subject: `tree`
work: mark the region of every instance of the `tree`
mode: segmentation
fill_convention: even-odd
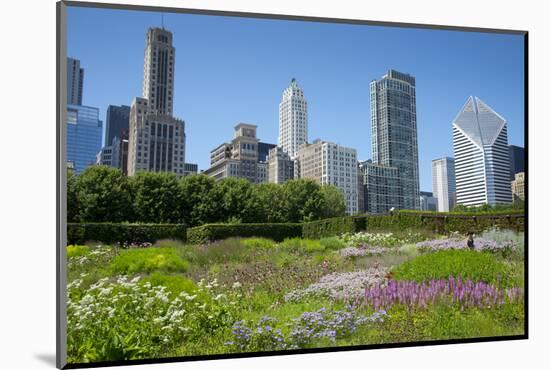
[[[286,213],[284,203],[285,205],[283,188],[281,185],[270,183],[265,183],[254,186],[253,190],[254,194],[252,198],[258,213],[258,222],[267,222],[272,223],[283,222],[287,222]]]
[[[287,222],[299,222],[316,220],[322,218],[324,201],[320,185],[314,181],[309,179],[289,180],[282,185],[284,206]]]
[[[133,200],[133,208],[136,221],[147,223],[183,223],[183,218],[181,213],[180,195],[178,183],[178,179],[174,173],[166,172],[139,172],[134,176],[129,179],[130,187],[132,192]]]
[[[67,173],[67,222],[78,222],[79,218],[78,196],[77,191],[78,178],[73,172],[69,171]]]
[[[189,175],[179,180],[179,187],[182,216],[187,226],[197,226],[206,223],[217,221],[219,204],[219,200],[217,200],[213,190],[216,184],[214,179],[203,174]]]
[[[78,207],[78,216],[75,218],[80,222],[116,222],[127,221],[131,218],[132,210],[132,203],[127,178],[123,175],[122,170],[107,166],[92,166],[87,168],[84,172],[77,176],[76,183],[76,195]]]
[[[259,214],[257,204],[254,199],[253,185],[248,180],[239,178],[230,177],[222,180],[217,183],[214,189],[215,198],[219,201],[219,221],[224,222],[238,222],[249,223],[258,221],[257,217]]]
[[[320,218],[327,218],[345,216],[346,206],[344,195],[340,189],[332,185],[323,185],[320,190],[324,200],[323,213]]]

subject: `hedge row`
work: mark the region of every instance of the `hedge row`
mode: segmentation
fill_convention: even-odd
[[[153,243],[160,239],[176,239],[186,241],[187,237],[186,226],[179,224],[136,224],[114,223],[68,223],[67,228],[67,240],[68,244],[82,244],[89,241],[94,241],[109,244],[114,244],[125,245],[137,243],[149,242]]]
[[[258,224],[208,224],[187,229],[187,240],[191,243],[197,244],[209,241],[224,239],[230,237],[263,237],[272,239],[276,241],[282,241],[287,238],[302,237],[302,224],[298,223],[260,223]]]
[[[366,216],[349,216],[345,217],[339,217],[315,221],[302,224],[302,232],[304,238],[315,239],[343,234],[343,233],[360,231],[366,229]]]

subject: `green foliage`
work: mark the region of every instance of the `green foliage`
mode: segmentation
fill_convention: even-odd
[[[287,214],[285,207],[286,207],[286,203],[283,186],[271,183],[261,183],[253,187],[254,193],[253,197],[255,198],[259,220],[264,220],[268,223],[273,223],[286,222]]]
[[[325,245],[321,244],[320,240],[314,240],[298,238],[290,238],[284,240],[280,245],[281,249],[290,251],[292,252],[301,254],[306,253],[317,253],[325,251]]]
[[[299,237],[302,233],[302,228],[301,224],[293,223],[273,223],[257,224],[252,223],[248,224],[208,224],[187,229],[187,239],[190,243],[199,244],[204,242],[224,239],[230,237],[264,237],[272,239],[276,241],[280,241],[290,237]]]
[[[78,222],[79,217],[78,192],[77,182],[78,177],[71,171],[67,171],[67,222]]]
[[[219,202],[217,207],[218,215],[217,220],[223,222],[233,221],[234,223],[251,222],[257,220],[257,209],[253,191],[253,186],[248,180],[231,177],[222,180],[217,183],[214,189],[214,197]]]
[[[324,211],[320,218],[326,218],[345,216],[346,206],[345,200],[343,192],[335,186],[331,185],[323,185],[320,190],[322,196],[324,200],[324,205],[323,209]]]
[[[95,241],[110,244],[114,244],[127,245],[148,242],[152,243],[160,239],[164,239],[168,238],[186,241],[186,229],[184,225],[170,224],[134,224],[112,223],[69,223],[67,226],[67,238],[68,244],[82,244],[89,241]]]
[[[465,250],[448,250],[432,253],[424,254],[402,264],[393,270],[395,280],[412,280],[420,282],[435,279],[447,279],[452,276],[456,278],[460,277],[465,280],[480,281],[507,287],[520,286],[521,282],[518,276],[513,276],[511,267],[503,262],[499,261],[492,255],[488,253]]]
[[[345,247],[345,243],[340,239],[337,237],[327,237],[319,240],[320,244],[324,246],[325,250],[337,250],[342,248]]]
[[[90,249],[88,246],[84,245],[68,245],[67,248],[67,258],[70,258],[82,256],[88,253],[89,253]]]
[[[191,294],[197,289],[197,285],[191,280],[180,275],[167,275],[159,272],[155,272],[140,281],[141,285],[149,283],[154,287],[165,287],[170,294],[172,299],[178,296],[181,292],[185,292]]]
[[[246,238],[248,239],[243,239],[239,242],[248,248],[252,249],[261,250],[269,250],[275,248],[276,245],[274,241],[270,239],[264,238]]]
[[[132,216],[131,198],[128,183],[128,179],[123,174],[121,170],[107,166],[90,166],[74,180],[71,177],[70,182],[77,182],[71,185],[71,196],[68,200],[68,214],[75,220],[82,222],[117,222],[129,220]]]
[[[123,250],[111,261],[110,268],[114,274],[127,275],[143,272],[149,273],[154,271],[167,272],[186,272],[189,266],[188,262],[182,259],[175,249],[171,248],[143,248],[141,249],[133,249]]]
[[[306,238],[316,239],[331,236],[337,236],[346,233],[359,231],[364,223],[364,217],[358,216],[348,216],[346,217],[339,217],[315,221],[309,222],[303,224],[303,236]]]
[[[474,207],[469,207],[461,204],[457,205],[453,208],[453,212],[468,213],[486,213],[499,212],[520,211],[524,211],[524,202],[520,199],[514,199],[513,203],[501,203],[494,205],[485,204],[480,206]]]
[[[321,186],[313,180],[307,179],[299,179],[285,182],[282,186],[285,203],[286,219],[289,222],[311,221],[321,218],[323,213],[324,198],[321,192]]]
[[[138,173],[134,176],[128,178],[133,198],[133,210],[140,222],[149,223],[183,223],[180,207],[178,179],[174,173],[162,172],[147,172],[143,171]]]
[[[180,197],[182,204],[182,216],[188,226],[195,226],[217,221],[217,213],[218,201],[215,197],[214,190],[216,183],[213,178],[202,174],[187,176],[181,179],[179,184],[180,188]]]

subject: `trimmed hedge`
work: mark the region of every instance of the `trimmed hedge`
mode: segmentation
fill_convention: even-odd
[[[179,224],[137,224],[115,223],[68,223],[67,228],[67,240],[68,244],[82,244],[88,241],[92,241],[101,242],[107,244],[115,244],[124,245],[136,243],[150,242],[153,243],[160,239],[178,239],[186,242],[186,226]]]
[[[366,229],[367,216],[363,215],[364,216],[355,216],[339,217],[315,221],[304,223],[302,232],[304,238],[315,239],[340,235],[344,233],[361,231]]]
[[[296,223],[272,223],[250,224],[207,224],[200,226],[187,229],[187,240],[191,243],[197,244],[211,241],[224,239],[230,237],[263,237],[272,239],[279,242],[287,238],[302,237],[302,224]]]

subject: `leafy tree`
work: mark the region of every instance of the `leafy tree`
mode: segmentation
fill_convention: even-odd
[[[324,201],[324,198],[321,192],[321,186],[313,180],[307,179],[289,180],[282,185],[283,191],[284,206],[286,215],[286,222],[293,222],[310,221],[322,218]]]
[[[180,195],[178,183],[178,179],[174,173],[164,172],[139,172],[134,176],[129,178],[133,199],[133,206],[136,221],[147,223],[183,223],[181,212]]]
[[[258,217],[256,222],[267,222],[271,223],[282,222],[287,222],[287,217],[285,207],[284,208],[285,202],[283,188],[281,185],[270,183],[265,183],[254,186],[253,190],[254,194],[252,198],[255,203],[256,210],[258,211]]]
[[[246,179],[230,177],[216,183],[214,190],[215,197],[219,202],[219,221],[235,223],[241,222],[245,223],[256,222],[259,214],[257,204],[254,199],[253,185]]]
[[[69,171],[67,173],[67,222],[79,222],[79,216],[78,197],[77,190],[78,178],[73,172]]]
[[[344,195],[340,189],[332,185],[323,185],[320,190],[324,200],[323,212],[320,218],[327,218],[345,216],[346,206]]]
[[[117,222],[126,221],[131,218],[132,210],[132,204],[127,177],[123,176],[122,170],[107,166],[92,166],[87,168],[84,172],[77,176],[76,181],[76,193],[78,208],[78,215],[76,219],[81,222]]]
[[[219,200],[217,200],[213,190],[216,184],[214,179],[203,174],[197,174],[184,177],[179,181],[181,209],[182,216],[188,226],[197,226],[205,223],[218,222],[218,214]]]

